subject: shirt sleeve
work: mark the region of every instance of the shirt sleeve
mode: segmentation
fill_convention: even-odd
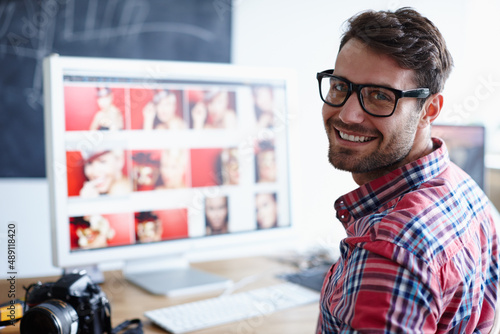
[[[322,301],[320,322],[318,326],[318,333],[355,333],[359,332],[382,333],[403,333],[436,332],[436,326],[437,322],[433,294],[429,286],[423,283],[420,277],[397,263],[391,260],[362,248],[354,247],[345,263],[340,263],[328,279],[337,283],[331,288],[325,282],[324,297]]]

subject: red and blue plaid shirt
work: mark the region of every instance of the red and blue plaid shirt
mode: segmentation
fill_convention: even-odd
[[[317,333],[487,333],[493,324],[499,277],[498,242],[488,199],[474,181],[458,167],[450,161],[446,147],[439,139],[433,139],[436,151],[362,186],[338,199],[335,204],[338,218],[346,228],[347,236],[341,243],[341,258],[326,276],[322,292]]]

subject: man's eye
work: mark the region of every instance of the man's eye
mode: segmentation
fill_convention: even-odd
[[[390,97],[386,94],[385,94],[382,92],[378,92],[374,93],[374,98],[378,100],[389,101],[390,99]]]
[[[332,85],[332,89],[336,91],[343,92],[347,92],[348,90],[348,88],[346,84],[342,83],[333,83]]]
[[[369,93],[369,97],[375,101],[386,102],[390,102],[394,101],[394,98],[392,92],[389,92],[384,90],[376,89],[371,89]]]

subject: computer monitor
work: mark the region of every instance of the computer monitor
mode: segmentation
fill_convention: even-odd
[[[449,151],[450,159],[470,175],[483,190],[485,185],[485,127],[480,125],[453,125],[437,124],[432,126],[432,137],[438,137],[444,140]]]
[[[132,281],[155,293],[170,294],[183,289],[194,291],[219,284],[219,277],[192,271],[187,261],[209,254],[227,254],[234,251],[236,246],[258,249],[278,243],[293,236],[290,199],[288,122],[296,103],[295,73],[286,69],[256,68],[224,64],[69,57],[51,55],[44,60],[45,118],[47,169],[50,193],[53,258],[56,267],[71,268],[125,260],[124,274]]]

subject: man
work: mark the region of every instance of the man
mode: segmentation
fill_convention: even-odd
[[[335,203],[338,218],[346,230],[348,237],[341,242],[341,257],[324,279],[317,333],[348,333],[355,332],[380,333],[488,333],[493,324],[498,284],[498,243],[489,201],[472,179],[449,160],[445,143],[430,136],[431,123],[437,118],[443,105],[442,90],[451,70],[452,60],[441,34],[431,22],[412,9],[403,8],[394,12],[364,12],[352,18],[342,39],[334,70],[318,73],[321,97],[325,103],[322,111],[329,144],[329,160],[334,167],[351,172],[359,188],[339,198]]]

